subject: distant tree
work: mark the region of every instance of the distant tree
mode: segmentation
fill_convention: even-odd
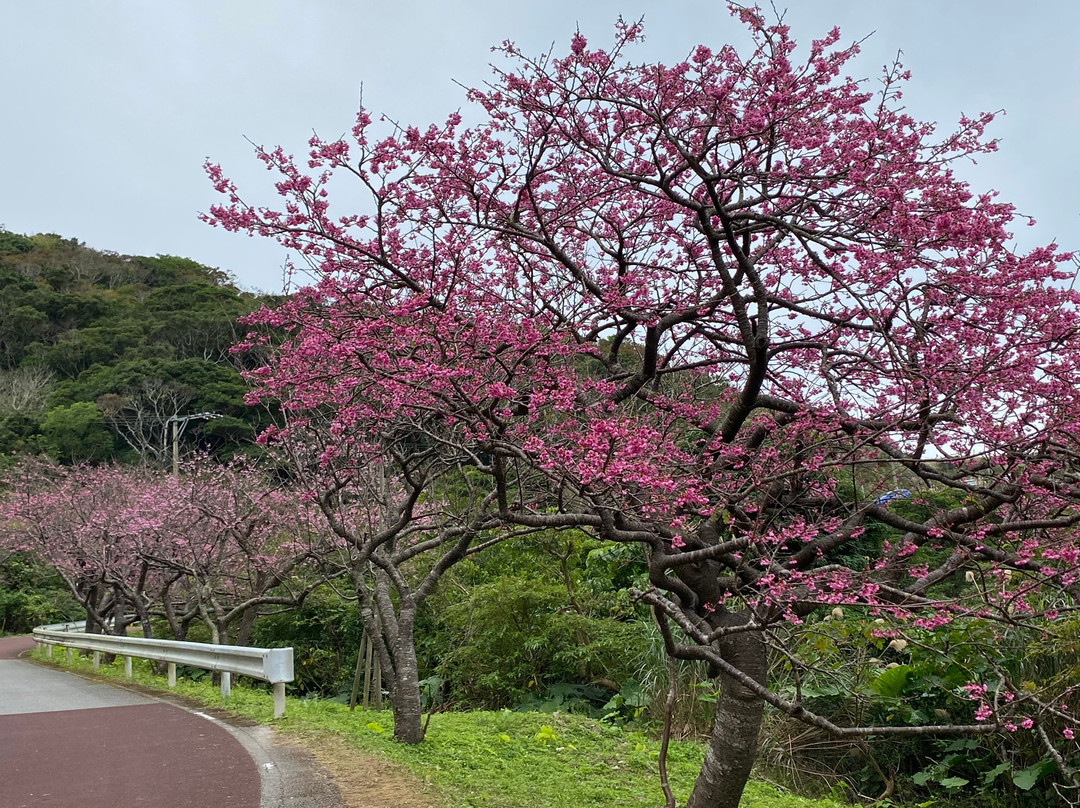
[[[112,632],[124,634],[134,612],[146,636],[151,636],[149,593],[158,588],[153,569],[146,556],[160,538],[163,525],[180,514],[182,501],[171,492],[149,485],[150,479],[139,472],[103,466],[56,467],[40,461],[28,461],[4,475],[5,493],[0,500],[0,548],[30,553],[54,568],[84,610],[91,630],[106,630],[111,623]]]
[[[137,355],[148,356],[158,352],[146,345],[146,335],[141,324],[129,320],[105,325],[74,329],[66,333],[54,344],[47,347],[44,352],[44,361],[59,374],[73,378],[96,364],[110,364],[121,359],[130,359]]]
[[[201,264],[191,259],[168,255],[158,255],[154,257],[138,257],[133,260],[151,272],[148,282],[153,286],[170,286],[193,282],[209,283],[218,286],[229,285],[232,279],[229,273],[217,268],[212,268]]]
[[[102,412],[92,403],[81,402],[49,410],[41,426],[44,446],[51,455],[65,463],[76,463],[84,461],[104,461],[112,456],[114,445],[112,434],[108,429]]]
[[[277,609],[301,606],[308,595],[324,583],[325,577],[306,567],[323,559],[332,545],[336,545],[313,503],[301,500],[296,491],[270,481],[259,470],[241,465],[225,466],[203,460],[186,465],[179,480],[154,476],[155,484],[178,490],[184,501],[183,507],[164,522],[158,544],[143,556],[159,571],[159,578],[165,585],[156,598],[177,638],[182,639],[185,618],[175,613],[174,595],[184,595],[188,615],[193,615],[208,628],[213,643],[247,645],[257,617],[269,607]]]
[[[0,288],[0,368],[14,369],[24,360],[31,345],[44,337],[48,327],[48,316],[34,307],[23,304],[25,295],[16,288]],[[4,280],[0,275],[0,281]]]
[[[41,411],[44,407],[46,399],[55,374],[46,369],[30,365],[25,365],[8,371],[0,370],[0,415],[10,413],[26,414]]]
[[[253,362],[253,357],[229,353],[238,336],[237,319],[257,305],[254,297],[237,290],[225,272],[176,256],[137,257],[95,250],[77,241],[52,234],[21,236],[0,230],[0,420],[0,445],[18,452],[35,451],[45,412],[26,412],[25,407],[49,410],[78,403],[102,403],[118,436],[139,449],[120,452],[125,457],[161,454],[163,421],[180,410],[161,414],[157,394],[147,396],[148,385],[156,389],[191,388],[188,412],[211,411],[245,422],[229,431],[220,427],[212,442],[220,456],[232,455],[248,444],[256,426],[271,419],[265,409],[246,406],[242,400],[248,388],[233,365]],[[202,444],[201,427],[187,431],[188,448]],[[120,428],[133,423],[134,432]]]
[[[151,616],[164,615],[176,639],[183,639],[191,622],[205,623],[213,642],[246,644],[258,613],[270,606],[277,608],[299,605],[324,579],[300,568],[310,560],[325,557],[329,534],[313,503],[298,502],[298,497],[253,469],[205,464],[186,465],[179,477],[143,468],[82,465],[66,468],[31,459],[4,474],[5,495],[0,499],[0,551],[28,552],[55,568],[94,625],[102,626],[112,617],[120,634],[133,613],[148,637],[152,631]]]
[[[402,742],[419,743],[424,734],[416,639],[417,616],[448,570],[470,555],[511,535],[507,530],[492,535],[498,505],[489,486],[477,485],[468,470],[476,458],[469,449],[450,443],[446,425],[437,417],[396,424],[352,423],[347,434],[331,431],[332,412],[323,407],[308,409],[292,401],[284,428],[270,427],[262,437],[286,474],[296,481],[305,498],[316,504],[337,542],[323,545],[319,565],[324,576],[348,580],[359,604],[360,617],[380,661],[394,716],[394,737]],[[441,431],[444,441],[429,440],[428,430]]]
[[[14,255],[23,254],[29,252],[33,249],[33,244],[30,239],[24,236],[4,230],[0,226],[0,256]]]
[[[40,424],[38,418],[16,413],[14,414],[0,415],[0,454],[7,455],[9,460],[14,456],[24,453],[33,453],[40,449]]]
[[[128,390],[126,395],[107,394],[97,399],[97,405],[104,415],[108,423],[143,460],[162,466],[166,465],[171,457],[171,444],[169,430],[170,421],[179,415],[196,395],[196,391],[173,382],[163,382],[159,380],[146,380],[137,386]]]

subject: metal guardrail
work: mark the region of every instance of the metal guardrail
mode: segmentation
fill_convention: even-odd
[[[176,684],[176,664],[221,672],[221,696],[228,697],[233,673],[273,683],[274,718],[283,717],[285,709],[285,683],[294,680],[293,648],[267,649],[96,634],[77,633],[85,630],[85,621],[75,623],[54,624],[35,628],[33,634],[39,648],[44,646],[50,658],[53,646],[65,647],[69,661],[72,649],[89,650],[94,652],[93,662],[95,669],[100,665],[100,653],[111,653],[124,658],[125,676],[132,677],[131,659],[135,657],[168,663],[167,678],[170,688]]]

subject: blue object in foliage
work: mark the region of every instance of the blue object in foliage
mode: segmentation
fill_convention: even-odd
[[[895,500],[910,498],[911,492],[906,489],[895,489],[887,492],[879,497],[876,501],[877,504],[882,505]]]

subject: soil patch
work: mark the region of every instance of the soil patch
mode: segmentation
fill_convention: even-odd
[[[290,735],[311,752],[324,769],[329,772],[340,791],[343,801],[348,808],[439,808],[443,803],[433,789],[401,765],[372,756],[357,749],[336,735],[326,732],[305,732],[302,736]]]

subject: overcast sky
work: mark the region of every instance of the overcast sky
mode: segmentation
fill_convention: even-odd
[[[646,43],[634,53],[639,59],[677,63],[696,45],[746,44],[745,33],[717,0],[517,0],[98,0],[2,0],[0,14],[5,39],[0,51],[4,117],[0,125],[0,225],[19,233],[53,232],[122,254],[177,254],[232,272],[244,288],[278,291],[285,254],[275,243],[212,229],[196,218],[217,200],[200,167],[205,157],[221,163],[249,197],[266,200],[267,176],[244,138],[301,153],[312,130],[328,138],[347,131],[354,120],[361,84],[367,108],[404,123],[425,125],[464,105],[462,85],[480,85],[489,74],[490,46],[509,38],[530,55],[554,44],[564,54],[576,27],[594,44],[610,44],[615,19],[645,17]],[[1080,3],[1076,0],[880,0],[789,0],[786,19],[801,44],[839,25],[845,42],[872,34],[850,73],[874,78],[899,49],[913,76],[904,97],[911,113],[949,128],[962,113],[1006,110],[989,132],[1001,140],[1001,150],[966,172],[976,191],[992,189],[1039,222],[1036,228],[1016,228],[1024,246],[1056,240],[1065,248],[1080,247],[1080,137]]]

